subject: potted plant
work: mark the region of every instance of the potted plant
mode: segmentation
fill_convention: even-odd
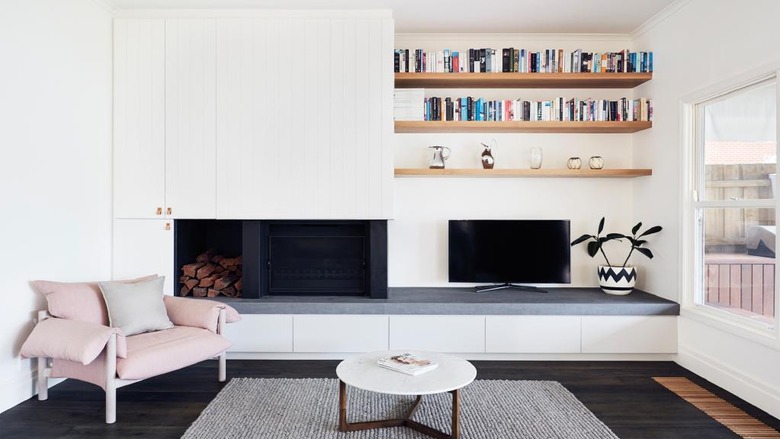
[[[631,230],[631,235],[616,233],[609,233],[604,236],[602,234],[606,218],[602,217],[599,223],[597,233],[593,235],[585,234],[571,242],[572,246],[588,241],[587,252],[593,258],[597,253],[601,253],[607,265],[599,265],[598,270],[599,285],[605,293],[616,295],[625,295],[630,293],[635,286],[637,273],[636,268],[631,266],[626,266],[635,250],[649,258],[653,259],[653,253],[647,248],[643,247],[647,242],[645,237],[662,231],[662,226],[653,226],[641,233],[642,222],[637,223]],[[627,240],[631,246],[625,259],[621,265],[617,266],[611,263],[604,250],[604,244],[609,241],[621,241]]]

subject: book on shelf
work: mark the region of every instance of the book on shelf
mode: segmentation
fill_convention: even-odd
[[[587,52],[579,49],[566,53],[561,49],[548,49],[536,51],[511,48],[498,49],[490,48],[474,48],[466,50],[451,50],[395,49],[394,69],[396,73],[442,73],[477,72],[490,73],[494,72],[513,73],[640,73],[653,71],[653,51],[635,51],[623,50],[612,52]]]
[[[433,370],[437,368],[438,364],[428,359],[416,354],[410,353],[403,353],[401,354],[381,358],[377,361],[378,366],[398,372],[413,376],[416,376]]]
[[[491,100],[478,97],[424,97],[421,89],[412,99],[417,101],[417,107],[422,113],[415,113],[415,118],[410,118],[397,100],[395,120],[456,121],[524,121],[538,122],[549,121],[578,122],[624,121],[653,121],[653,101],[646,98],[631,99],[625,97],[613,100],[599,99],[586,99],[559,97],[549,100],[531,101],[519,99]],[[413,100],[410,105],[415,105]]]
[[[411,88],[409,89],[394,89],[394,120],[419,121],[424,120],[425,114],[424,101],[425,103],[424,89]]]

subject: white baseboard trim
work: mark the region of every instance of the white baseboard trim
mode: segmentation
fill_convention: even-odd
[[[780,418],[780,390],[767,383],[744,374],[737,370],[724,365],[716,359],[692,348],[680,345],[676,362],[683,367],[691,371],[777,418]]]
[[[5,381],[0,384],[0,413],[1,413],[37,395],[37,370],[22,372]],[[64,381],[64,378],[49,378],[48,383],[49,389]]]
[[[37,393],[35,373],[25,371],[14,375],[0,384],[0,411],[3,412],[29,399]]]
[[[470,360],[497,361],[673,361],[677,354],[522,354],[454,353],[453,355]],[[358,353],[268,353],[243,352],[227,352],[228,360],[339,360],[357,355]]]

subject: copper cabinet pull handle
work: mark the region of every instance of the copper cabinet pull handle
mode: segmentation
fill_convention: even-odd
[[[165,225],[164,230],[169,231],[171,230],[171,224],[170,222],[166,222]]]
[[[172,208],[170,207],[169,206],[166,210],[166,214],[169,215],[173,214],[172,213]]]
[[[156,210],[156,215],[162,215],[162,207],[157,207]]]

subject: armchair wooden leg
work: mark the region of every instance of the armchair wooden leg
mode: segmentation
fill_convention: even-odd
[[[112,424],[116,422],[116,386],[112,385],[111,387],[106,389],[106,405],[105,409],[106,411],[105,415],[107,424]]]
[[[48,399],[48,383],[49,369],[48,358],[44,357],[37,357],[37,372],[38,378],[37,382],[38,392],[38,399],[42,401]],[[47,311],[42,310],[37,312],[37,319],[36,324],[38,324],[50,317],[49,316]]]
[[[219,365],[219,374],[218,379],[220,383],[226,381],[226,352],[222,352],[218,357]],[[223,336],[226,322],[226,311],[224,308],[219,310],[218,320],[217,333]]]
[[[113,424],[116,420],[116,334],[112,334],[109,339],[105,352],[106,357],[105,366],[106,377],[105,386],[106,399],[105,404],[105,415],[107,424]]]
[[[219,363],[219,375],[218,379],[220,383],[226,381],[226,352],[223,352],[219,355],[218,359]]]
[[[37,382],[38,392],[38,399],[43,401],[48,399],[48,358],[42,357],[37,357],[38,378]]]

